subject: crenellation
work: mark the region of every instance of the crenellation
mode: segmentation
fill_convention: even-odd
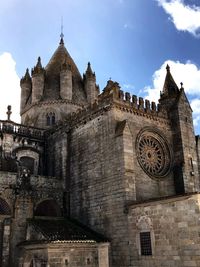
[[[139,102],[138,109],[140,110],[144,110],[144,99],[141,97],[139,97]]]
[[[131,101],[131,96],[129,92],[126,92],[125,95],[125,100],[130,103]]]
[[[150,113],[151,109],[150,111],[150,101],[146,99],[145,100],[145,111],[148,113]]]
[[[124,101],[124,92],[125,91],[121,90],[119,92],[119,99],[123,101]]]
[[[153,112],[156,112],[157,108],[156,110],[156,103],[155,102],[151,102],[151,108]]]
[[[132,102],[133,108],[135,108],[136,109],[138,105],[137,106],[137,102],[138,100],[136,95],[132,95]]]

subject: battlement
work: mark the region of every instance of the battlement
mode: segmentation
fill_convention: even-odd
[[[44,134],[45,130],[33,127],[29,127],[19,124],[16,123],[11,121],[0,120],[0,133],[7,133],[12,134],[29,137],[31,138],[42,139],[44,138]]]
[[[167,115],[166,111],[162,109],[160,104],[156,104],[153,100],[151,103],[148,99],[144,99],[143,97],[139,97],[135,95],[131,95],[130,92],[125,92],[122,90],[120,90],[120,87],[118,83],[113,81],[109,80],[106,87],[104,88],[103,93],[99,95],[98,100],[100,102],[104,102],[106,98],[107,99],[112,99],[113,102],[118,104],[126,109],[127,108],[136,111],[148,114],[156,115],[157,116],[166,118],[168,116]]]
[[[148,113],[155,113],[159,111],[160,107],[154,102],[152,101],[151,103],[149,100],[145,99],[142,97],[137,97],[136,95],[132,95],[128,92],[125,92],[121,90],[120,89],[117,100],[118,99],[121,102],[125,104],[129,104],[130,105],[135,109],[136,109],[147,112]]]

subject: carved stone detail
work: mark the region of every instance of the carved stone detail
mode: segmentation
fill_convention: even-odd
[[[143,130],[145,131],[140,132],[137,138],[136,144],[137,158],[139,163],[142,168],[149,176],[158,178],[166,176],[169,173],[172,160],[171,159],[171,155],[169,147],[166,140],[159,134],[156,132],[148,130]]]

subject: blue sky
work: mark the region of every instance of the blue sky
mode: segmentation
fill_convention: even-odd
[[[36,63],[37,57],[41,56],[43,65],[46,65],[59,43],[61,16],[63,16],[65,45],[78,67],[81,73],[85,71],[88,61],[90,61],[101,90],[105,87],[107,81],[110,77],[119,83],[123,90],[145,97],[151,100],[157,100],[164,82],[166,62],[170,64],[172,73],[178,85],[182,82],[192,106],[194,113],[194,121],[196,134],[200,134],[200,11],[200,1],[195,0],[97,0],[5,0],[0,2],[0,33],[1,37],[0,48],[0,88],[1,92],[0,105],[0,118],[5,119],[6,106],[11,103],[13,111],[12,119],[19,121],[19,99],[20,93],[19,80],[24,74],[27,67],[31,69]]]

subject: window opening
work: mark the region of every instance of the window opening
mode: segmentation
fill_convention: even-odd
[[[55,113],[51,112],[46,115],[47,122],[47,126],[55,125],[56,120],[55,119]]]
[[[148,256],[152,255],[151,237],[151,233],[149,232],[141,232],[140,235],[140,241],[141,251],[141,255]]]

